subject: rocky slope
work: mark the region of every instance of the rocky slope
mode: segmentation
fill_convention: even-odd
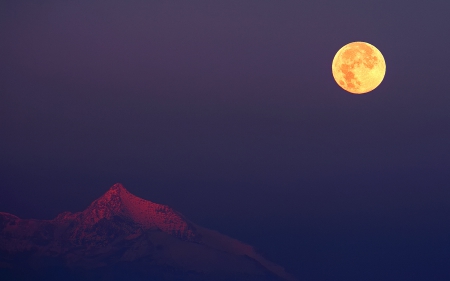
[[[120,184],[115,184],[104,195],[93,202],[86,210],[76,213],[64,212],[52,220],[42,220],[22,219],[7,213],[0,213],[0,276],[4,280],[51,280],[52,278],[74,280],[295,280],[278,265],[272,263],[256,253],[252,247],[214,231],[197,226],[169,207],[151,202],[137,197],[130,193]]]

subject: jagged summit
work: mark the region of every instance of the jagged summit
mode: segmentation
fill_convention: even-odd
[[[110,187],[108,191],[106,192],[99,198],[95,201],[102,201],[110,205],[110,208],[119,207],[120,204],[124,202],[124,199],[125,201],[127,197],[134,197],[138,198],[138,197],[132,194],[120,183],[117,183]],[[152,203],[151,201],[145,200],[148,202]]]
[[[100,197],[90,204],[90,206],[83,212],[86,216],[90,213],[95,213],[96,219],[108,219],[116,215],[126,215],[127,205],[127,201],[129,202],[131,200],[126,200],[134,197],[139,198],[135,196],[130,193],[124,188],[122,184],[116,183],[105,193]],[[150,205],[154,203],[147,201]]]
[[[126,192],[129,193],[129,192],[121,183],[117,183],[110,187],[110,188],[104,195],[104,196],[109,194],[114,195],[118,195],[119,197],[122,192]]]
[[[192,223],[188,222],[183,216],[168,206],[155,203],[138,197],[132,194],[120,183],[116,183],[103,195],[92,203],[87,209],[82,212],[82,216],[83,224],[87,226],[95,224],[102,220],[109,220],[115,217],[123,218],[134,222],[145,230],[150,229],[158,229],[169,234],[172,234],[182,238],[191,239],[195,237],[195,228]]]

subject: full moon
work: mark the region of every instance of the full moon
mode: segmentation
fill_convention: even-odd
[[[386,66],[384,58],[380,51],[374,46],[365,42],[352,42],[342,47],[336,54],[332,63],[332,73],[335,80],[340,87],[349,92],[355,94],[363,94],[371,91],[378,87],[384,78],[386,70]]]

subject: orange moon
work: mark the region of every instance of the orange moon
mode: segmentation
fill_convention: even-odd
[[[332,73],[335,80],[340,87],[349,92],[355,94],[363,94],[371,91],[378,87],[384,78],[386,70],[386,66],[384,58],[380,51],[374,46],[365,42],[352,42],[342,47],[336,54],[332,63]]]

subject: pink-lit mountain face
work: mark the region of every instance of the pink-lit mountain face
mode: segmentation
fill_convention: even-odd
[[[8,213],[0,213],[0,277],[4,280],[59,280],[63,279],[80,280],[296,280],[279,267],[256,253],[252,247],[214,231],[197,226],[169,207],[151,202],[137,197],[130,193],[120,184],[115,184],[102,196],[93,202],[86,210],[76,213],[63,212],[52,220],[21,219]]]

